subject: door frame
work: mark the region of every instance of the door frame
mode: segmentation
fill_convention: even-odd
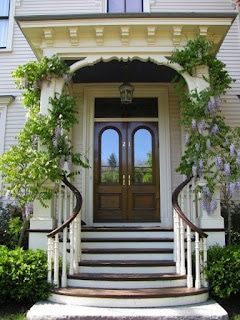
[[[160,179],[160,203],[161,221],[158,223],[132,223],[131,226],[152,225],[159,225],[163,227],[168,227],[172,225],[171,183],[170,141],[169,113],[168,90],[168,85],[149,83],[143,84],[133,83],[134,87],[135,87],[134,96],[140,98],[152,98],[154,97],[158,99],[158,118],[130,118],[121,119],[121,122],[128,121],[136,122],[140,121],[153,122],[158,122],[159,143]],[[83,109],[80,116],[82,116],[82,141],[84,141],[83,151],[89,160],[90,168],[82,171],[81,188],[83,195],[83,199],[85,199],[83,206],[83,213],[86,223],[93,226],[129,225],[130,223],[93,223],[93,204],[94,199],[93,195],[94,185],[94,174],[93,170],[94,158],[94,122],[106,122],[119,121],[119,118],[94,119],[94,112],[95,98],[110,98],[119,97],[119,92],[118,88],[120,84],[116,83],[114,84],[91,84],[83,86]]]

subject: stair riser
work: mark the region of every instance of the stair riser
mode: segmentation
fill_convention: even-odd
[[[176,267],[174,266],[123,266],[80,266],[79,268],[79,272],[86,273],[110,273],[115,274],[119,273],[121,274],[128,273],[132,274],[139,273],[152,273],[150,274],[159,273],[175,273],[176,271]]]
[[[112,253],[97,254],[95,253],[91,254],[83,253],[81,257],[82,257],[82,260],[120,260],[124,261],[131,260],[173,260],[173,254],[171,253],[133,253],[135,254],[129,253],[118,253],[110,254]]]
[[[149,231],[145,232],[141,231],[125,231],[121,232],[117,231],[110,231],[112,232],[102,231],[97,232],[91,231],[82,231],[81,236],[82,234],[82,238],[105,238],[109,239],[114,238],[138,238],[142,237],[151,238],[173,238],[173,232],[171,231],[165,231],[167,232],[159,231]]]
[[[113,248],[111,249],[122,248],[149,248],[147,249],[156,248],[160,248],[173,249],[173,242],[120,242],[111,242],[111,240],[108,241],[110,242],[82,242],[81,245],[83,249],[108,249]]]
[[[139,308],[162,307],[168,306],[170,307],[174,306],[195,304],[205,302],[208,298],[208,293],[202,293],[202,294],[186,296],[175,297],[161,298],[138,298],[140,299],[126,298],[122,299],[116,298],[102,298],[78,297],[68,296],[64,295],[52,294],[49,299],[50,301],[65,304],[85,306],[101,307],[114,308]]]
[[[129,289],[150,288],[176,287],[185,286],[186,286],[186,280],[184,279],[172,280],[161,280],[139,281],[116,281],[94,280],[84,280],[72,279],[68,279],[68,286],[74,287],[95,288],[116,289]]]

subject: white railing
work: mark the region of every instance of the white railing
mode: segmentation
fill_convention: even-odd
[[[196,288],[207,287],[208,285],[203,272],[207,262],[207,235],[196,225],[199,215],[199,196],[194,192],[196,183],[191,176],[178,186],[173,193],[172,199],[174,219],[174,256],[176,263],[176,272],[182,275],[187,275],[187,287],[190,288],[194,287]],[[192,259],[193,253],[194,251],[195,263],[195,282],[193,283]]]
[[[68,180],[64,175],[61,185],[60,184],[56,198],[56,212],[57,228],[48,234],[48,282],[52,284],[56,287],[59,287],[61,282],[61,287],[67,287],[67,276],[76,273],[78,270],[78,264],[81,256],[80,247],[81,219],[80,212],[82,204],[82,198],[80,193]],[[76,204],[74,207],[74,195],[76,199]],[[69,241],[69,249],[68,246],[68,239]]]

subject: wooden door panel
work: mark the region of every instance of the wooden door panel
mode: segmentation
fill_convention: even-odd
[[[152,222],[160,220],[160,214],[159,210],[160,206],[159,181],[159,161],[158,138],[158,128],[156,123],[133,123],[129,123],[128,128],[129,152],[128,150],[128,176],[130,176],[130,185],[128,191],[128,219],[136,222],[147,221]]]
[[[94,222],[141,222],[145,221],[152,222],[160,220],[159,205],[160,201],[159,190],[159,172],[158,129],[156,123],[148,123],[133,122],[129,123],[95,123],[95,147],[94,180]],[[109,141],[112,136],[114,141]],[[115,137],[118,136],[118,143]]]

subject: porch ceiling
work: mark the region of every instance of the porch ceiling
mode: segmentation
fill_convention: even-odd
[[[131,82],[171,82],[178,73],[174,70],[166,66],[162,65],[158,65],[150,61],[144,62],[137,60],[132,61],[128,63],[114,60],[109,62],[100,62],[92,66],[85,67],[78,70],[74,73],[73,82],[76,83],[107,83],[128,81]],[[76,61],[68,60],[66,62],[70,65]]]
[[[157,53],[165,56],[169,56],[176,46],[180,47],[185,45],[188,39],[192,38],[198,34],[205,36],[213,41],[217,50],[224,38],[233,20],[236,16],[236,12],[227,12],[223,14],[210,13],[206,14],[202,13],[172,13],[129,15],[86,15],[56,16],[29,16],[15,17],[22,31],[33,50],[38,57],[45,55],[57,54],[65,58],[78,59],[89,55],[105,53],[129,53]]]

